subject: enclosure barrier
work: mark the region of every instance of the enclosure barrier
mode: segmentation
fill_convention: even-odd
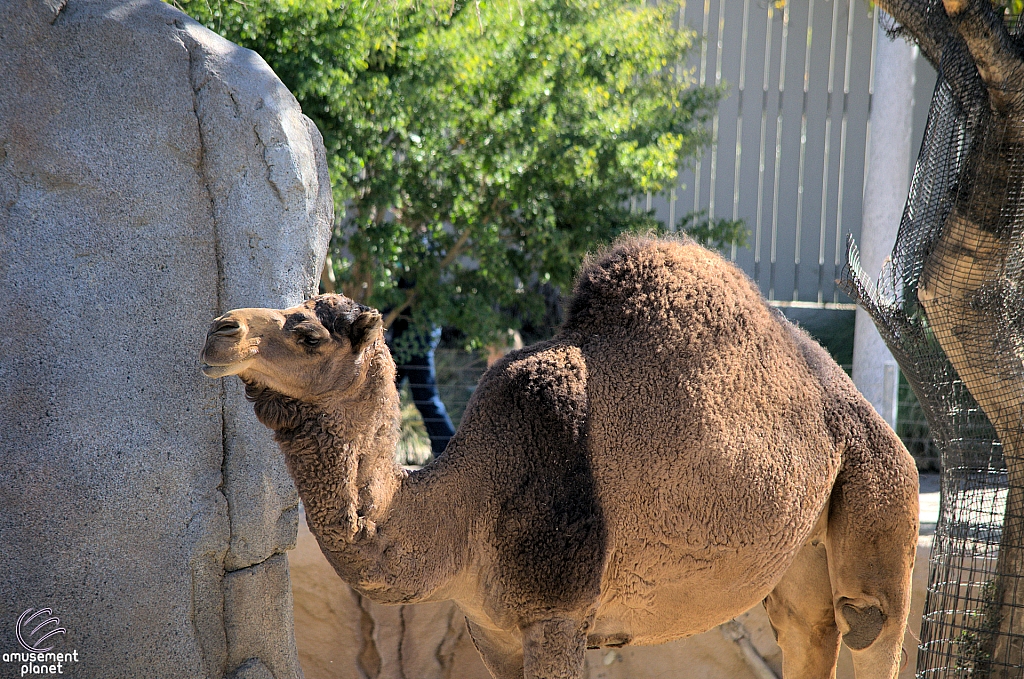
[[[970,55],[950,49],[946,52],[893,255],[875,283],[860,269],[856,247],[850,238],[844,288],[869,312],[920,401],[942,458],[941,510],[930,558],[930,574],[917,667],[919,678],[1021,677],[1024,666],[1024,464],[1021,385],[1024,342],[1024,236],[1023,147],[1015,123],[994,113]]]

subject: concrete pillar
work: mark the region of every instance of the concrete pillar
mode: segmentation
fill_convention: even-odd
[[[887,38],[880,20],[878,28],[871,117],[871,134],[867,165],[867,180],[863,203],[863,223],[859,242],[862,266],[867,275],[876,276],[892,251],[909,189],[909,170],[914,150],[910,148],[913,113],[916,50],[904,40]],[[895,428],[898,397],[898,367],[868,315],[863,309],[857,308],[853,362],[853,380],[860,390],[889,424]]]

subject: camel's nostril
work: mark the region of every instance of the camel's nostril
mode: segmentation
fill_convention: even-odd
[[[241,326],[236,320],[230,319],[223,319],[214,322],[209,334],[211,335],[226,336],[232,336],[241,333]]]

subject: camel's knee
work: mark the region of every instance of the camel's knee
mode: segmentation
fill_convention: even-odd
[[[851,650],[855,673],[858,679],[895,679],[899,672],[901,659],[904,655],[905,614],[898,609],[887,611],[880,602],[840,600],[837,606],[837,618],[842,620],[843,640]]]
[[[904,640],[904,635],[910,596],[910,573],[894,567],[890,572],[876,572],[872,575],[861,572],[859,577],[851,577],[851,573],[860,569],[840,569],[847,577],[836,577],[835,615],[844,643],[851,649],[856,676],[860,679],[893,679],[898,675]]]
[[[834,608],[836,620],[844,642],[854,652],[895,643],[900,646],[910,604],[913,555],[906,556],[900,545],[888,552],[861,550],[861,563],[855,560],[852,550],[845,553],[846,561],[833,567]]]
[[[874,643],[881,633],[887,617],[877,605],[858,606],[850,603],[844,603],[839,610],[846,623],[845,627],[849,628],[843,632],[843,641],[851,650],[862,650]]]

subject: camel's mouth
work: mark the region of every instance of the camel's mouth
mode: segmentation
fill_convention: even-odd
[[[237,365],[213,365],[205,363],[201,363],[201,369],[204,375],[213,379],[229,376],[238,372]]]
[[[201,368],[204,375],[211,378],[219,378],[241,373],[249,368],[258,352],[257,346],[241,346],[235,341],[214,336],[209,338],[200,356]]]

